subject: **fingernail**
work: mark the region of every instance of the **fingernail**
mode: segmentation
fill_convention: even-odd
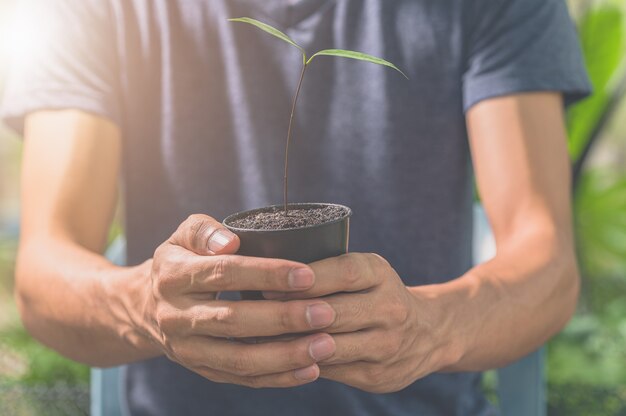
[[[289,272],[288,281],[289,286],[294,289],[306,289],[312,286],[314,281],[314,275],[311,269],[305,268],[297,268],[293,269]]]
[[[331,356],[335,351],[335,343],[331,337],[325,336],[315,340],[310,344],[309,349],[309,353],[312,358],[318,361],[325,359]]]
[[[325,327],[329,325],[334,321],[335,315],[334,311],[328,304],[324,303],[316,303],[318,304],[309,305],[306,310],[306,317],[307,321],[312,328],[320,328]]]
[[[298,379],[304,381],[312,381],[318,378],[319,374],[318,368],[317,365],[313,365],[308,367],[300,369],[294,371],[294,376]]]
[[[234,234],[227,230],[220,229],[212,233],[209,239],[208,246],[209,250],[215,253],[221,250],[229,244],[234,238]]]

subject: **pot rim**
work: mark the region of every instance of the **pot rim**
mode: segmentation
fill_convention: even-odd
[[[312,202],[310,203],[306,203],[289,203],[287,207],[302,207],[306,206],[313,207],[319,207],[334,206],[342,208],[345,210],[345,214],[337,219],[319,224],[296,227],[277,229],[257,229],[236,227],[228,224],[228,222],[240,217],[267,210],[278,207],[282,208],[284,204],[278,204],[237,212],[226,217],[221,223],[232,231],[243,232],[266,233],[274,233],[312,228],[334,224],[345,220],[352,215],[352,210],[347,206],[341,204],[331,203]]]

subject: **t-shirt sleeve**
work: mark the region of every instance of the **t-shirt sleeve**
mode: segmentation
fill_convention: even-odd
[[[99,0],[22,0],[16,10],[17,22],[33,28],[27,47],[17,49],[10,57],[8,74],[0,106],[0,115],[7,125],[22,134],[25,115],[33,111],[52,109],[78,109],[107,118],[119,125],[120,117],[117,62],[114,33],[108,1]]]
[[[575,27],[570,17],[564,0],[472,0],[466,23],[467,55],[467,67],[463,77],[464,111],[479,102],[493,97],[523,92],[542,91],[560,91],[567,105],[590,94],[591,88],[584,65]]]

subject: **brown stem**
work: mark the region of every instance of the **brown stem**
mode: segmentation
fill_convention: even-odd
[[[293,101],[290,118],[285,151],[285,158],[284,181],[284,215],[287,216],[288,214],[287,203],[288,205],[288,159],[289,147],[290,143],[292,134],[292,126],[297,102],[303,81],[305,72],[307,67],[307,63],[304,63],[295,95]]]

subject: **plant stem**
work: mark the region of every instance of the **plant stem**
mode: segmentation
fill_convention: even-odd
[[[284,181],[284,215],[288,217],[288,210],[287,206],[288,202],[288,159],[289,147],[291,139],[292,133],[292,126],[297,102],[303,81],[306,69],[308,65],[305,62],[302,69],[299,81],[295,95],[293,101],[290,118],[285,151],[285,158]]]

